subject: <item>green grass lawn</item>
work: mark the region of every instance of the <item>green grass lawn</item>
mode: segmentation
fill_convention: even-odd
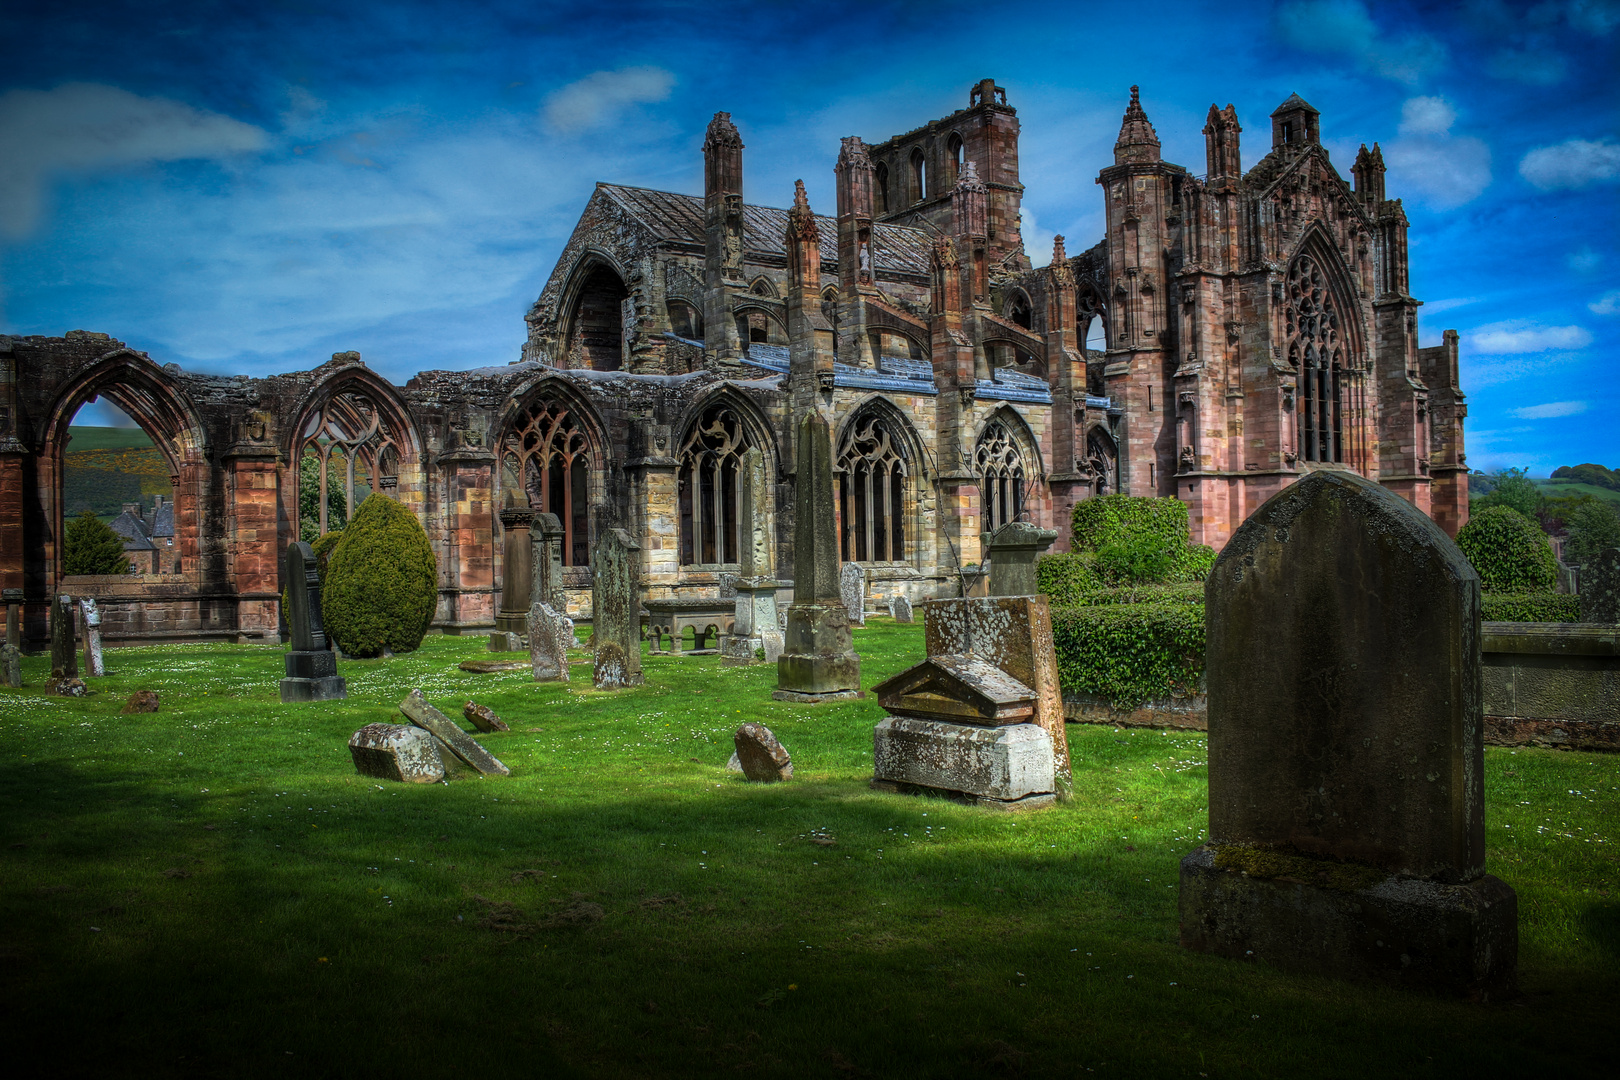
[[[1302,1076],[1610,1075],[1620,938],[1616,867],[1620,757],[1528,750],[1487,750],[1489,869],[1519,890],[1522,998],[1485,1006],[1295,975],[1184,952],[1177,946],[1177,862],[1203,835],[1207,775],[1203,736],[1071,725],[1076,798],[1056,809],[1013,815],[869,791],[873,700],[810,709],[770,702],[773,668],[722,669],[715,657],[646,658],[647,686],[613,695],[591,691],[585,664],[569,686],[457,671],[458,661],[483,655],[482,640],[431,637],[415,655],[343,664],[347,702],[282,707],[276,699],[282,652],[257,646],[191,645],[113,650],[93,698],[43,698],[44,656],[25,660],[25,690],[0,690],[0,991],[12,1060],[35,1061],[38,1074],[117,1076],[461,1075],[474,1076]],[[454,718],[469,697],[494,707],[514,730],[480,737],[515,775],[422,787],[377,782],[355,775],[345,740],[417,687]],[[746,718],[771,726],[795,757],[791,783],[757,787],[724,770],[733,729]],[[868,687],[922,655],[921,628],[879,620],[855,635]],[[164,700],[159,714],[119,716],[126,695],[149,687]]]

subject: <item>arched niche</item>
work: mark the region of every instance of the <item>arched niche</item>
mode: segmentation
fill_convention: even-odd
[[[576,265],[563,292],[562,308],[565,312],[559,351],[563,367],[605,371],[621,370],[628,363],[627,341],[633,317],[633,302],[623,274],[605,255],[591,251]]]
[[[593,508],[604,499],[608,455],[603,425],[593,406],[561,378],[545,378],[514,395],[499,424],[495,447],[499,462],[500,503],[510,494],[518,504],[556,515],[563,527],[563,565],[587,567],[595,529]]]
[[[344,527],[365,498],[374,492],[401,500],[401,476],[406,474],[405,491],[416,495],[421,443],[411,417],[396,389],[370,370],[357,366],[337,370],[316,385],[300,406],[285,449],[292,479],[296,537],[306,542]]]

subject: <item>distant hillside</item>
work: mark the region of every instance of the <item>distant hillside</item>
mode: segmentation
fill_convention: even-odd
[[[1620,470],[1610,468],[1594,463],[1584,463],[1576,466],[1564,466],[1554,470],[1551,475],[1552,480],[1590,485],[1620,492]]]
[[[65,464],[65,516],[75,516],[87,508],[105,518],[117,515],[125,503],[139,503],[149,512],[155,495],[172,496],[168,462],[140,428],[70,427],[71,438]]]

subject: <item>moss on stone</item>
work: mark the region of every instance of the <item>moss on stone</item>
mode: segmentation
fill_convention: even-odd
[[[1357,891],[1372,887],[1390,876],[1386,871],[1361,865],[1316,858],[1274,848],[1232,844],[1214,845],[1215,866],[1220,869],[1241,872],[1252,877],[1267,879],[1286,879],[1347,892]]]

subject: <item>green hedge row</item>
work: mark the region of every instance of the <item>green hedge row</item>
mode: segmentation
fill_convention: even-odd
[[[1133,708],[1149,699],[1203,692],[1205,653],[1204,605],[1163,599],[1144,603],[1107,603],[1053,609],[1053,630],[1062,689],[1067,692],[1102,696],[1117,708]]]
[[[1484,593],[1482,597],[1482,617],[1484,621],[1531,622],[1579,622],[1579,596],[1550,593]]]

